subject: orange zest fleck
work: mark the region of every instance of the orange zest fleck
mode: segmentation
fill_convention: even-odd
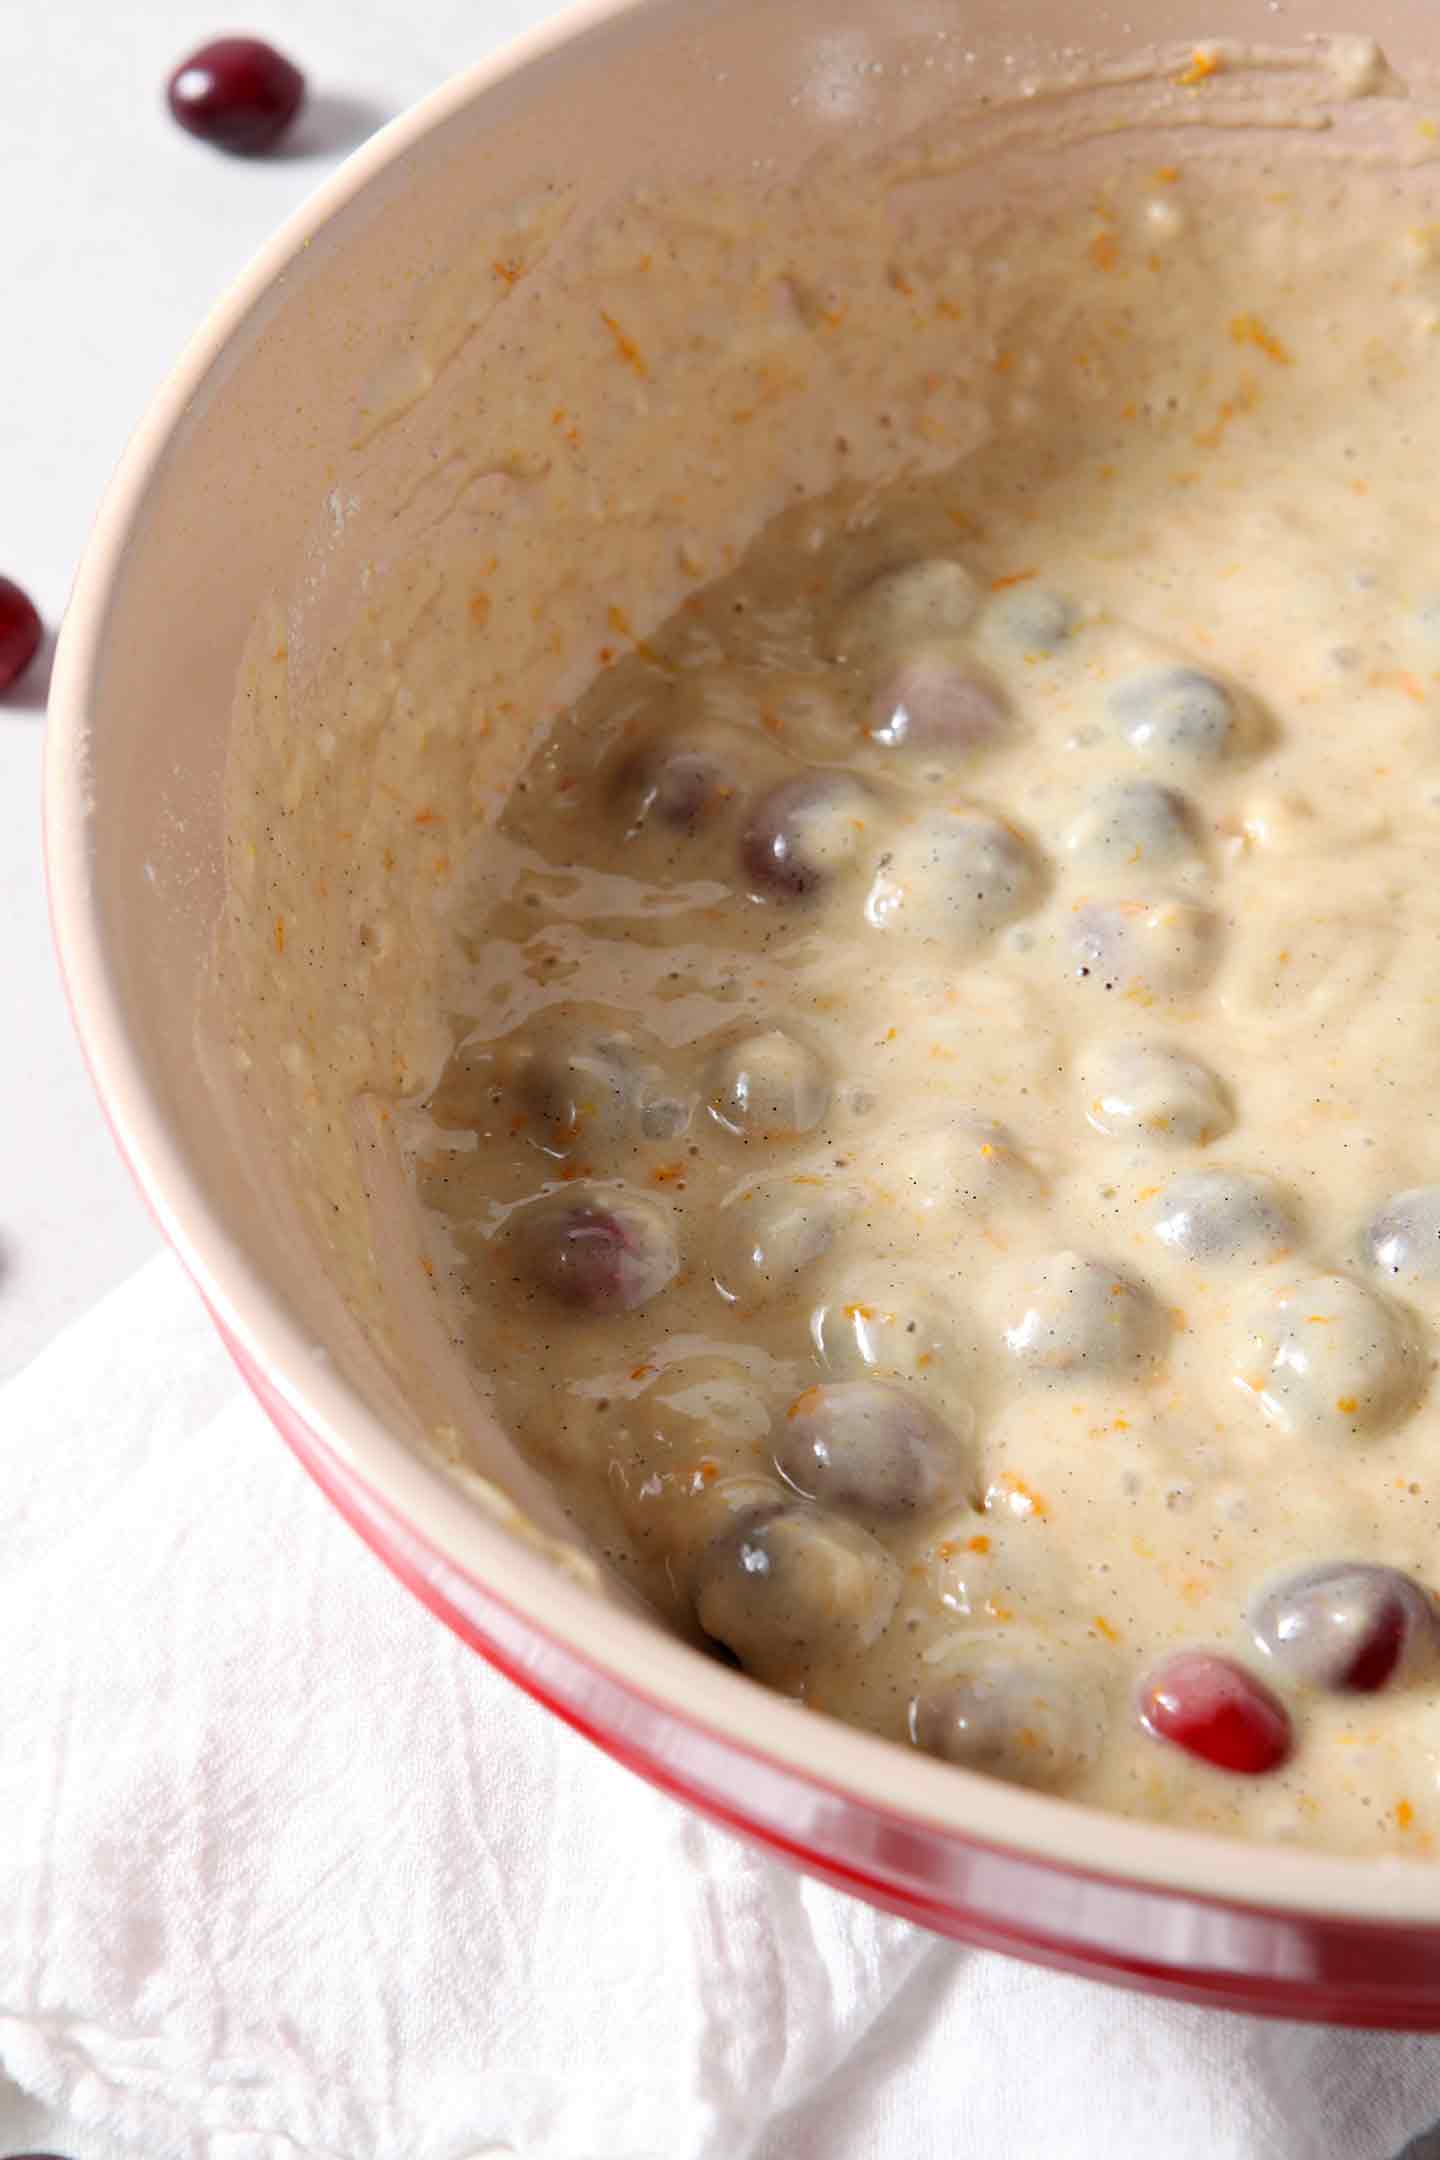
[[[1353,1396],[1342,1396],[1337,1398],[1336,1407],[1341,1414],[1348,1416],[1354,1414],[1358,1408],[1358,1399]]]
[[[496,277],[509,288],[513,287],[525,273],[526,266],[520,258],[508,258],[503,260],[497,259],[492,262],[492,270]]]
[[[984,1609],[988,1617],[1000,1622],[1011,1621],[1014,1617],[1014,1611],[993,1597],[986,1599]]]
[[[1048,1503],[1026,1481],[1014,1473],[1006,1471],[1001,1473],[998,1482],[1008,1495],[1024,1504],[1022,1511],[1043,1519],[1049,1515]]]
[[[1403,1798],[1396,1803],[1394,1811],[1396,1825],[1403,1830],[1410,1828],[1414,1821],[1415,1812],[1412,1804],[1407,1799]]]
[[[277,915],[274,921],[273,938],[275,952],[279,955],[284,954],[286,942],[286,928],[284,918]]]
[[[1215,424],[1209,429],[1197,434],[1194,439],[1197,447],[1212,449],[1217,447],[1231,421],[1254,410],[1259,398],[1259,392],[1254,382],[1247,378],[1242,380],[1234,397],[1220,401]],[[1198,476],[1192,473],[1176,473],[1175,485],[1191,485]]]
[[[789,1407],[786,1413],[787,1419],[791,1419],[808,1414],[819,1407],[822,1400],[821,1388],[817,1385],[803,1391]]]
[[[489,594],[482,590],[477,590],[472,596],[469,603],[469,613],[473,622],[479,627],[484,627],[489,621],[492,605]]]
[[[1118,1643],[1120,1639],[1119,1633],[1107,1622],[1103,1616],[1096,1614],[1093,1619],[1093,1625],[1095,1629],[1108,1643]]]
[[[1423,684],[1413,673],[1405,670],[1374,670],[1369,676],[1368,680],[1371,687],[1382,689],[1397,689],[1417,703],[1425,704],[1426,694]],[[1378,768],[1382,775],[1385,769]]]
[[[642,353],[631,337],[608,311],[600,309],[601,318],[610,333],[620,357],[643,379],[648,379],[649,369]]]
[[[1219,55],[1212,49],[1196,47],[1192,53],[1190,61],[1175,79],[1178,85],[1185,87],[1197,86],[1221,71],[1223,63]]]
[[[1277,364],[1288,365],[1292,364],[1292,355],[1280,339],[1255,315],[1246,313],[1234,317],[1229,324],[1229,333],[1234,343],[1252,345]]]
[[[641,1381],[653,1375],[658,1369],[652,1364],[643,1362],[632,1369],[629,1376],[632,1381]]]
[[[617,605],[611,604],[607,609],[607,619],[611,628],[631,643],[640,657],[657,666],[665,664],[653,648],[644,639],[637,637],[626,612]]]
[[[416,826],[423,827],[429,827],[444,822],[444,816],[431,807],[423,807],[414,813],[413,821]]]
[[[663,1185],[684,1179],[686,1168],[685,1162],[658,1165],[652,1173],[653,1182]]]
[[[1157,182],[1163,185],[1173,185],[1179,180],[1179,168],[1172,165],[1166,165],[1156,169],[1154,176]]]
[[[991,1549],[991,1541],[989,1537],[981,1534],[970,1537],[966,1542],[966,1550],[979,1554],[987,1554]]]
[[[1032,580],[1039,574],[1037,569],[1031,568],[992,579],[990,589],[994,592],[999,592]]]
[[[1119,250],[1113,235],[1102,231],[1094,237],[1087,252],[1092,265],[1098,270],[1109,274],[1116,269],[1119,259]]]

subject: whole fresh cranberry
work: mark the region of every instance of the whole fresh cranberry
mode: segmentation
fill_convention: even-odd
[[[41,643],[43,628],[39,614],[25,592],[8,578],[0,575],[0,694],[19,680],[31,663]]]
[[[167,98],[171,113],[182,127],[201,139],[233,153],[251,154],[268,149],[293,123],[305,96],[305,77],[288,59],[262,40],[244,37],[225,37],[201,47],[176,68],[168,81]]]
[[[1440,1655],[1440,1627],[1432,1600],[1418,1583],[1395,1569],[1371,1563],[1342,1561],[1303,1569],[1269,1586],[1251,1607],[1250,1624],[1257,1645],[1287,1678],[1308,1686],[1341,1693],[1373,1693],[1401,1680],[1433,1672]]]
[[[1279,1768],[1291,1752],[1292,1738],[1289,1716],[1277,1697],[1246,1669],[1227,1657],[1197,1649],[1174,1653],[1149,1675],[1141,1691],[1140,1718],[1148,1732],[1214,1767],[1245,1775],[1257,1775]]]

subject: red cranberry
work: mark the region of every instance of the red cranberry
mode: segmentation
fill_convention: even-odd
[[[1175,1653],[1149,1676],[1142,1689],[1140,1715],[1147,1731],[1213,1766],[1249,1776],[1277,1769],[1290,1754],[1292,1734],[1288,1713],[1275,1696],[1240,1665],[1218,1654],[1196,1650]]]
[[[24,674],[38,650],[43,635],[41,619],[32,602],[20,587],[4,576],[0,576],[0,692],[7,690]]]
[[[232,152],[253,153],[269,148],[290,127],[306,94],[304,76],[286,58],[269,45],[254,38],[230,37],[212,41],[188,57],[171,75],[166,92],[171,113],[183,128],[205,141]]]

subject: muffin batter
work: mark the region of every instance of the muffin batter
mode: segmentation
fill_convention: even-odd
[[[821,340],[866,314],[870,370],[834,409],[835,476],[821,492],[798,456],[783,507],[719,575],[679,518],[680,606],[659,625],[638,618],[628,566],[607,598],[603,523],[575,561],[604,637],[443,897],[432,954],[368,905],[366,947],[411,965],[440,1038],[418,1087],[355,1072],[352,1093],[383,1104],[419,1201],[423,1271],[502,1417],[618,1570],[675,1625],[805,1702],[966,1766],[1144,1815],[1361,1849],[1427,1853],[1440,1826],[1434,1367],[1440,1300],[1436,836],[1440,829],[1440,531],[1433,482],[1440,247],[1387,170],[1121,162],[1110,151],[1067,210],[1024,204],[976,240],[963,212],[906,222],[882,266],[892,334],[952,337],[975,437],[957,457],[956,378],[908,376],[876,354],[874,260],[851,261],[839,233],[770,296],[788,335]],[[681,344],[636,301],[608,329],[617,382],[681,366]],[[784,462],[786,378],[778,361],[750,405],[734,387],[727,421]],[[455,809],[420,748],[389,779],[422,834]]]

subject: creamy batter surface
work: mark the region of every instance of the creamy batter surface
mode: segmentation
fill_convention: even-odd
[[[820,243],[765,294],[790,352],[865,318],[865,366],[833,402],[831,478],[796,471],[753,537],[700,546],[682,510],[671,527],[684,597],[660,622],[641,617],[622,533],[609,554],[602,517],[571,565],[602,628],[492,820],[437,785],[423,746],[386,772],[406,822],[460,850],[430,953],[371,894],[354,933],[416,969],[439,1040],[417,1085],[351,1076],[387,1108],[418,1204],[423,1270],[500,1415],[616,1568],[677,1628],[810,1705],[966,1766],[1148,1817],[1351,1849],[1428,1854],[1440,1829],[1440,1386],[1440,738],[1440,236],[1383,166],[1134,159],[1110,151],[1065,207],[1021,202],[978,234],[964,207],[905,218],[879,253]],[[633,285],[605,331],[614,398],[684,365],[660,280],[648,304]],[[783,480],[789,390],[779,364],[767,388],[704,380],[706,444],[766,436]],[[924,442],[955,388],[938,357],[917,384],[897,356],[912,337],[964,355],[968,443]]]

